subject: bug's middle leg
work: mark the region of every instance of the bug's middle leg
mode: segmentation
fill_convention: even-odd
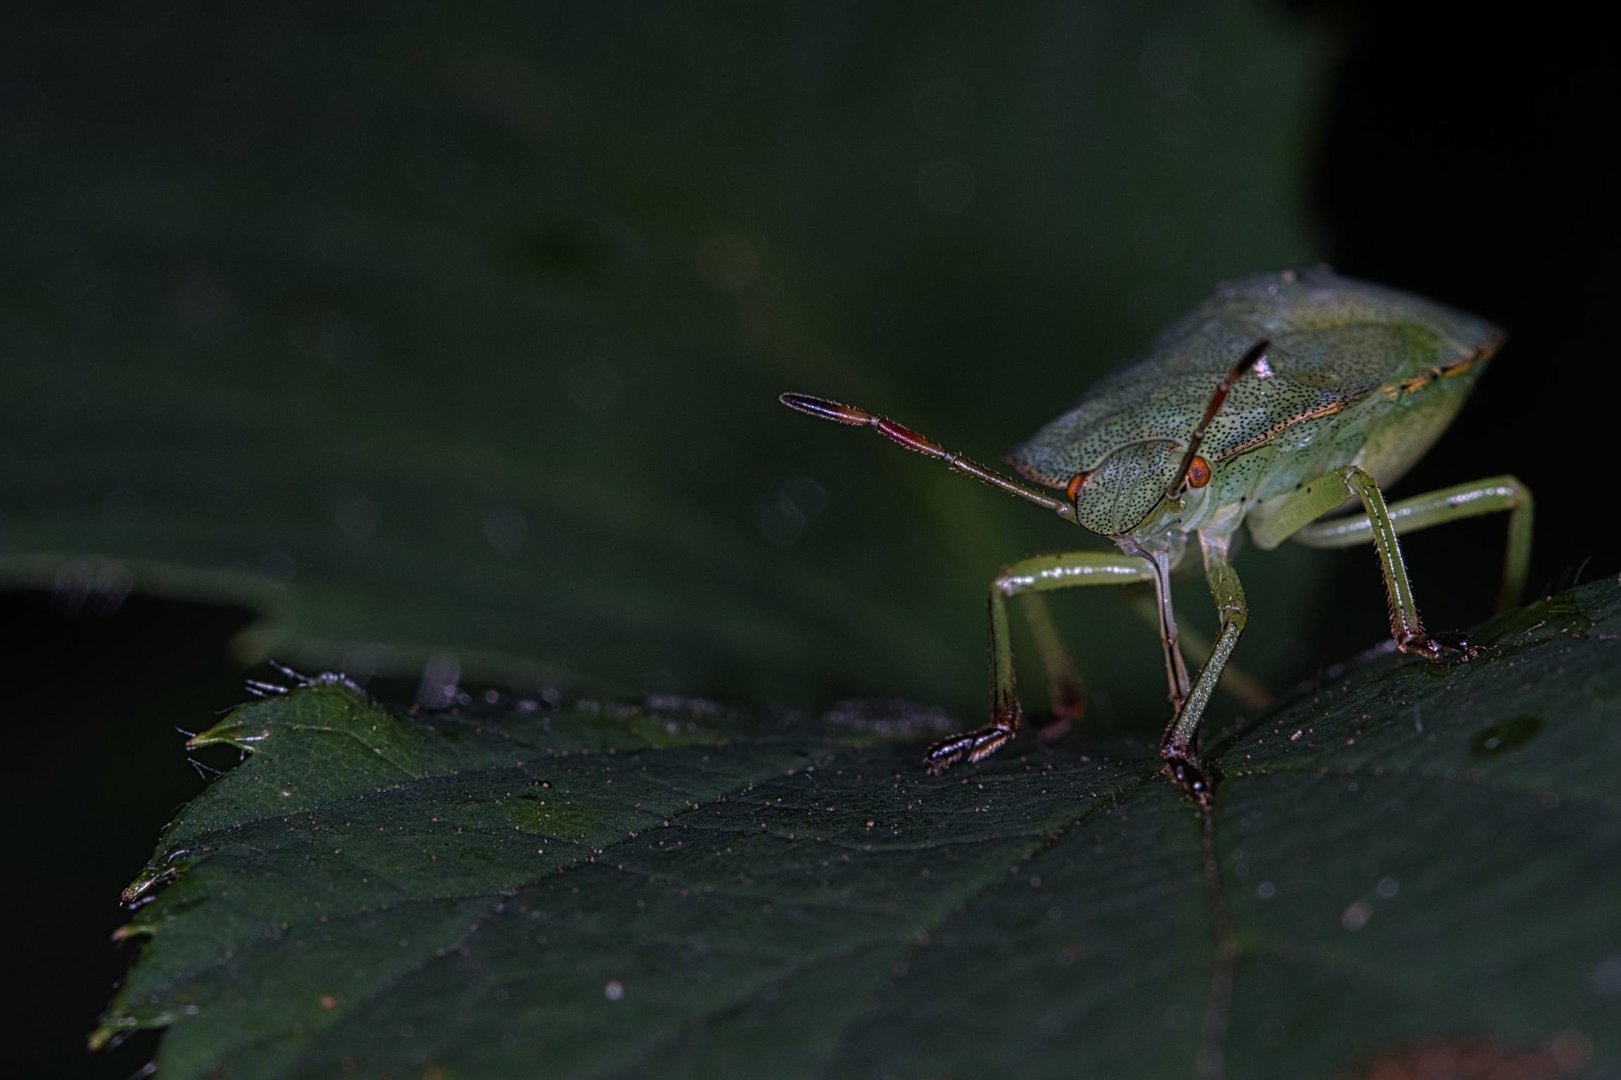
[[[931,746],[925,756],[925,768],[934,775],[959,762],[981,760],[1009,741],[1017,730],[1021,719],[1007,612],[1008,597],[1080,586],[1125,584],[1155,579],[1154,566],[1143,559],[1118,553],[1082,551],[1032,557],[1004,567],[991,584],[988,602],[990,647],[993,682],[990,723],[981,728],[947,738]],[[1048,618],[1045,629],[1038,626],[1045,611],[1038,598],[1037,638],[1050,665],[1051,650],[1058,648],[1056,631]],[[1060,672],[1055,678],[1055,684],[1064,678]]]
[[[1022,595],[1019,604],[1025,615],[1028,628],[1037,648],[1048,683],[1048,696],[1053,720],[1036,731],[1038,739],[1047,740],[1059,737],[1085,714],[1086,698],[1083,683],[1053,618],[1043,593],[1031,591]]]

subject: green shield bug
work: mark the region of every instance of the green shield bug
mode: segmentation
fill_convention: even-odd
[[[1214,780],[1196,754],[1199,723],[1248,618],[1244,590],[1228,558],[1234,535],[1244,523],[1259,549],[1270,550],[1289,538],[1317,548],[1373,543],[1380,562],[1396,647],[1429,659],[1469,660],[1476,650],[1462,637],[1431,634],[1421,625],[1397,535],[1474,515],[1509,512],[1501,604],[1518,598],[1528,567],[1533,499],[1514,476],[1492,477],[1387,504],[1382,491],[1426,451],[1448,424],[1504,335],[1488,322],[1410,294],[1315,268],[1235,279],[1170,326],[1138,361],[1107,378],[1005,457],[1024,481],[998,473],[882,416],[846,404],[797,393],[781,394],[783,404],[826,420],[864,427],[1114,541],[1119,552],[1078,551],[1023,559],[1003,568],[991,584],[989,603],[993,690],[989,725],[935,743],[924,756],[927,770],[935,774],[960,761],[979,761],[1008,742],[1021,723],[1007,613],[1008,597],[1022,598],[1053,687],[1053,710],[1061,719],[1079,711],[1080,683],[1045,610],[1042,593],[1068,587],[1148,581],[1154,585],[1172,714],[1159,753],[1174,780],[1207,805]],[[1220,621],[1219,632],[1198,674],[1191,678],[1179,644],[1168,575],[1191,545],[1196,542]],[[1320,522],[1344,505],[1361,511]]]

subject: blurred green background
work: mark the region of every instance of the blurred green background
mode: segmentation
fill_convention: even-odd
[[[335,666],[431,703],[459,678],[621,696],[673,693],[816,710],[844,697],[902,697],[945,706],[971,724],[986,701],[982,592],[999,563],[1096,540],[869,436],[810,422],[775,402],[788,388],[855,401],[992,463],[1226,276],[1309,261],[1402,286],[1494,319],[1511,337],[1456,426],[1394,495],[1513,470],[1540,498],[1532,587],[1540,592],[1621,569],[1592,502],[1606,490],[1608,309],[1616,290],[1616,205],[1595,157],[1616,97],[1599,47],[1528,24],[1426,22],[1386,4],[1049,3],[992,12],[982,5],[697,4],[637,9],[484,3],[378,13],[362,5],[267,4],[227,10],[180,2],[12,9],[0,34],[0,520],[0,625],[15,738],[12,889],[25,966],[48,984],[17,1053],[32,1069],[126,1075],[143,1060],[140,1043],[87,1063],[79,1048],[126,956],[107,944],[117,896],[171,811],[200,787],[171,729],[207,726],[268,656],[302,667]],[[1370,553],[1286,551],[1240,557],[1254,613],[1236,661],[1279,691],[1383,637],[1383,599]],[[1094,724],[1154,736],[1166,708],[1154,634],[1111,595],[1076,595],[1055,605],[1094,690]],[[1413,537],[1407,556],[1429,622],[1462,627],[1487,614],[1502,527],[1478,522]],[[1183,618],[1211,625],[1197,577],[1180,590]]]

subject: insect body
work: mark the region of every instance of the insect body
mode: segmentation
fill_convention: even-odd
[[[989,599],[993,689],[990,724],[932,745],[924,761],[930,773],[987,756],[1011,739],[1021,722],[1007,616],[1008,597],[1023,596],[1052,682],[1056,714],[1077,712],[1080,686],[1043,606],[1042,593],[1075,586],[1150,581],[1154,584],[1172,714],[1159,752],[1173,778],[1206,804],[1213,780],[1195,752],[1199,722],[1248,617],[1243,588],[1227,556],[1235,533],[1245,522],[1258,547],[1270,550],[1288,538],[1319,548],[1372,542],[1380,559],[1396,646],[1431,659],[1469,659],[1475,651],[1463,638],[1427,633],[1418,617],[1397,534],[1483,513],[1510,512],[1501,603],[1518,598],[1529,560],[1532,499],[1513,476],[1496,477],[1386,504],[1382,491],[1427,450],[1450,421],[1504,335],[1488,322],[1397,290],[1312,269],[1246,277],[1228,283],[1166,330],[1138,362],[1115,373],[1006,456],[1025,483],[978,464],[893,421],[850,405],[795,393],[780,396],[785,405],[837,423],[862,426],[1113,540],[1119,552],[1080,551],[1029,558],[1006,566],[993,581]],[[1221,622],[1208,659],[1191,679],[1179,645],[1169,586],[1169,572],[1196,544]],[[1362,512],[1319,522],[1349,501]]]

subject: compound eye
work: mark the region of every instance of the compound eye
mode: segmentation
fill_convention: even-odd
[[[1211,476],[1211,469],[1208,461],[1201,456],[1195,455],[1192,459],[1188,467],[1185,478],[1187,484],[1193,488],[1202,488],[1209,483]]]
[[[1092,474],[1091,472],[1078,472],[1071,477],[1066,487],[1066,494],[1071,504],[1076,501],[1081,490]]]

